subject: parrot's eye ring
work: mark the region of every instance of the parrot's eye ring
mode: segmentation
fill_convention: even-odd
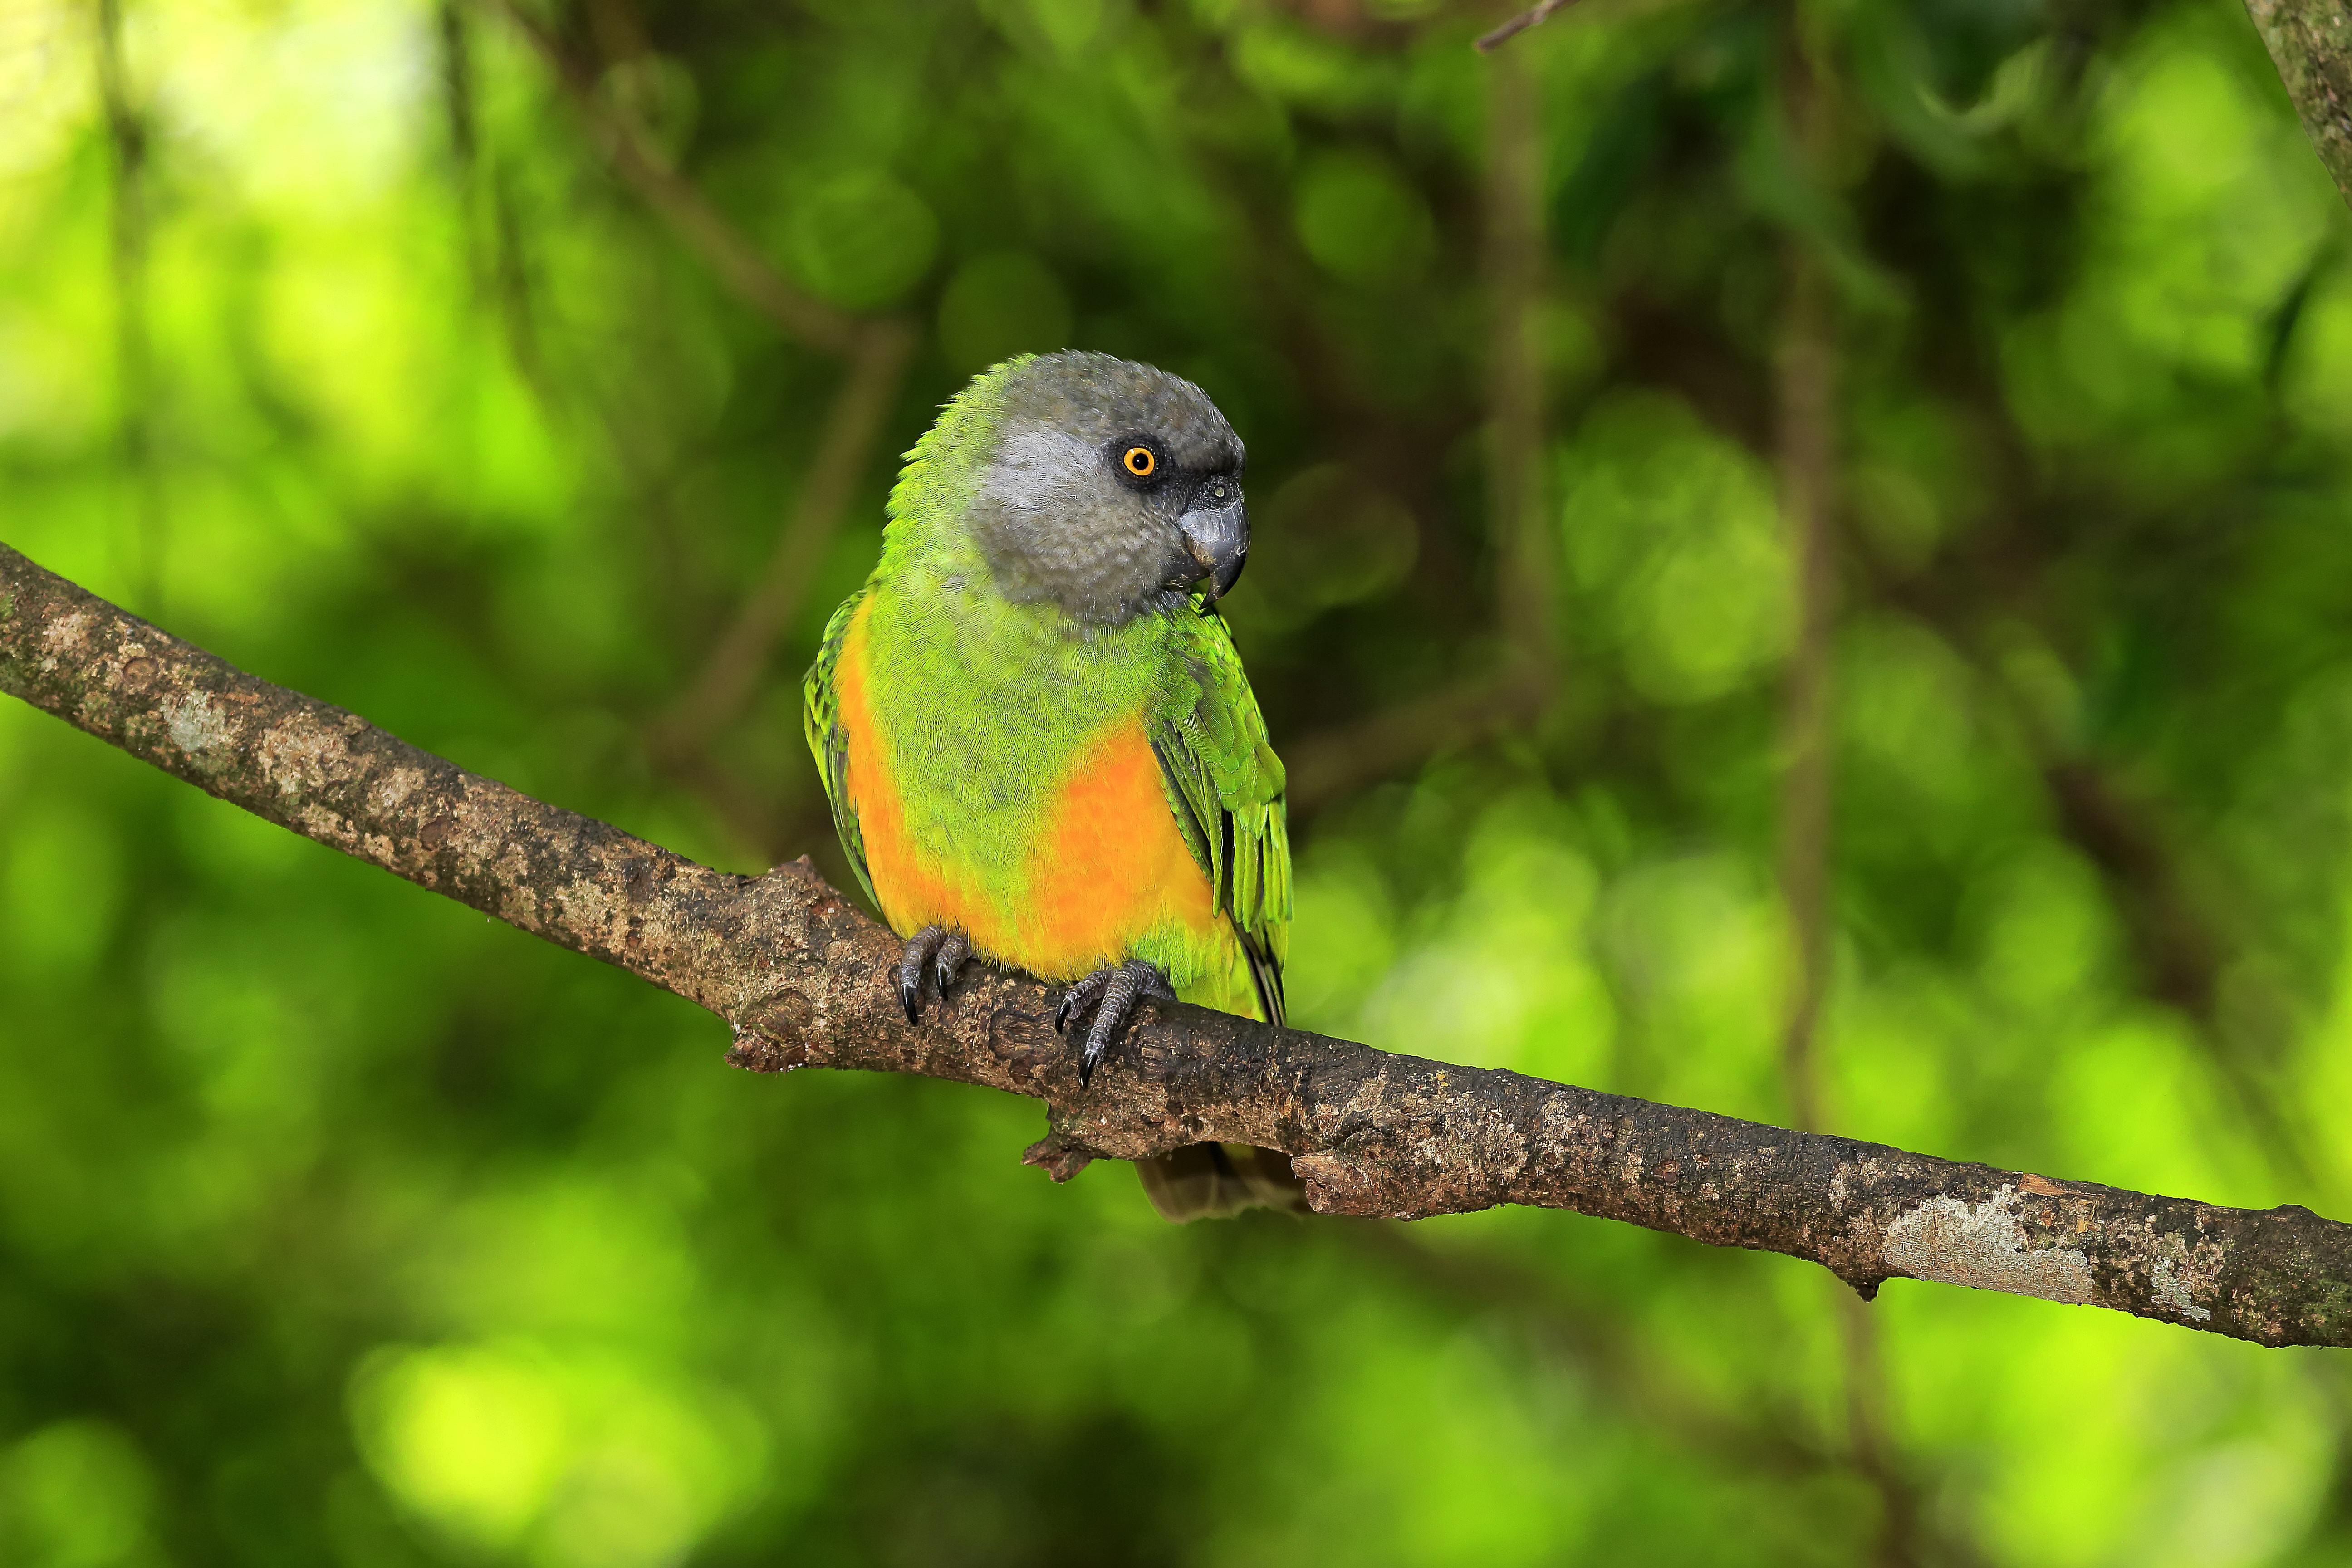
[[[1139,444],[1127,447],[1120,459],[1121,467],[1128,475],[1138,479],[1146,479],[1155,476],[1160,465],[1158,455],[1148,446]]]

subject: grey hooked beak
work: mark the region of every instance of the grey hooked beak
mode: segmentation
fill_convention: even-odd
[[[1221,477],[1202,486],[1179,521],[1186,550],[1200,570],[1192,582],[1208,582],[1208,600],[1213,604],[1231,591],[1243,572],[1250,542],[1247,517],[1239,485]]]

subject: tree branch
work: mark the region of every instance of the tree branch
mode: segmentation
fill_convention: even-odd
[[[608,962],[712,1011],[736,1031],[730,1062],[758,1071],[815,1066],[909,1073],[990,1087],[1044,1101],[1053,1131],[1024,1157],[1065,1179],[1095,1157],[1140,1158],[1205,1139],[1249,1142],[1289,1151],[1318,1213],[1415,1217],[1514,1204],[1559,1208],[1819,1262],[1867,1295],[1887,1278],[1915,1277],[2103,1307],[2267,1344],[2352,1344],[2352,1228],[2294,1205],[2241,1211],[1950,1161],[1548,1082],[1512,1072],[1452,1066],[1179,1005],[1145,1008],[1112,1067],[1082,1089],[1072,1053],[1051,1029],[1048,988],[1027,977],[977,973],[919,1026],[899,1013],[891,980],[899,943],[836,895],[803,860],[756,878],[729,875],[458,768],[335,708],[258,679],[126,614],[0,544],[0,688],[232,804],[562,946]]]
[[[1474,46],[1481,53],[1491,53],[1519,34],[1546,21],[1555,13],[1573,4],[1575,0],[1539,0],[1539,3],[1518,14],[1475,39]]]
[[[2246,0],[2247,6],[2313,144],[2347,204],[2352,204],[2352,18],[2340,0]]]

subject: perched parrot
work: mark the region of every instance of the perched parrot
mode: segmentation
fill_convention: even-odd
[[[909,453],[893,490],[877,567],[832,617],[804,686],[804,726],[849,863],[905,948],[898,985],[909,1019],[919,1017],[926,973],[943,994],[972,958],[1065,984],[1055,1027],[1091,1017],[1080,1051],[1081,1081],[1091,1076],[1141,996],[1171,996],[1279,1024],[1291,882],[1284,804],[1285,777],[1216,602],[1239,578],[1250,541],[1241,484],[1244,447],[1202,389],[1159,369],[1087,352],[1014,359],[975,378]],[[1138,1165],[1146,1192],[1163,1216],[1179,1221],[1258,1206],[1304,1207],[1286,1155],[1240,1145],[1202,1144]]]

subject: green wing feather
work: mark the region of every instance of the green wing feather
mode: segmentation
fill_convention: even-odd
[[[1194,855],[1212,881],[1217,906],[1230,920],[1241,942],[1265,1017],[1279,1025],[1286,1016],[1281,976],[1293,904],[1285,804],[1286,772],[1268,742],[1264,721],[1223,617],[1187,605],[1171,614],[1179,651],[1190,678],[1189,706],[1180,700],[1155,727],[1151,737],[1171,806]]]
[[[808,745],[816,759],[840,841],[867,900],[879,908],[867,866],[860,827],[846,789],[847,740],[840,721],[835,674],[847,631],[866,592],[863,587],[841,605],[829,621],[815,658],[803,681],[803,730]]]

